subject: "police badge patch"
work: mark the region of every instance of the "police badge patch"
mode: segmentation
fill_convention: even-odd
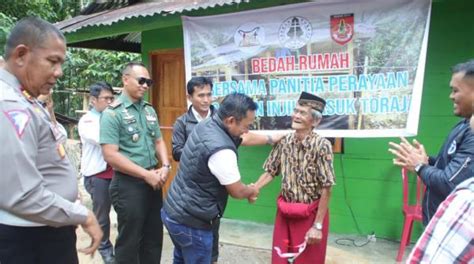
[[[20,137],[21,138],[27,125],[30,120],[30,116],[28,112],[24,110],[16,109],[15,110],[5,111],[4,112],[4,113],[15,129],[17,133],[18,137]]]

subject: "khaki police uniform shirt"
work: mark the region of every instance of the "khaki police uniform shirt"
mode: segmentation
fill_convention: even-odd
[[[324,187],[329,187],[335,184],[335,176],[333,166],[333,158],[332,147],[329,141],[313,131],[302,140],[298,140],[295,133],[291,133],[285,137],[273,148],[263,166],[264,170],[274,177],[282,173],[281,193],[285,200],[289,202],[311,203],[320,198],[321,192]]]
[[[100,144],[111,144],[119,146],[119,152],[138,165],[146,169],[151,168],[156,166],[158,162],[156,155],[156,140],[161,138],[161,134],[159,126],[159,122],[155,111],[151,105],[142,100],[133,104],[126,94],[122,93],[118,99],[108,108],[102,114],[100,122]]]
[[[82,205],[74,203],[77,197],[77,173],[65,154],[62,135],[50,121],[49,114],[33,97],[28,99],[22,94],[18,80],[12,74],[0,68],[0,166],[1,170],[0,183],[0,223],[15,226],[35,226],[46,225],[55,226],[76,225],[85,223],[88,213],[87,209]]]

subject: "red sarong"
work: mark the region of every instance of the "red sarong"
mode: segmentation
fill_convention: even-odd
[[[319,200],[309,205],[305,205],[300,203],[295,203],[293,207],[291,203],[286,203],[283,205],[277,206],[277,212],[274,226],[273,239],[273,244],[272,249],[275,247],[279,247],[283,252],[297,252],[296,247],[304,242],[306,233],[314,223],[315,218],[319,201]],[[321,264],[325,262],[328,233],[329,219],[329,210],[328,210],[323,221],[322,240],[318,244],[307,245],[305,250],[295,259],[294,264]],[[272,264],[288,264],[288,259],[279,257],[275,250],[272,251]],[[295,216],[295,214],[299,211],[301,211],[301,216]],[[307,216],[308,209],[310,209],[309,215]]]

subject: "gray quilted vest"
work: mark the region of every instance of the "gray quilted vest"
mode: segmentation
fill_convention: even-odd
[[[226,189],[210,171],[208,167],[208,161],[211,155],[223,149],[232,149],[237,155],[237,148],[241,141],[232,137],[225,128],[220,117],[216,114],[198,124],[188,138],[181,157],[178,173],[173,181],[167,197],[164,203],[164,208],[168,215],[174,220],[182,224],[195,228],[206,229],[210,229],[214,221],[223,215],[227,202],[228,194]]]

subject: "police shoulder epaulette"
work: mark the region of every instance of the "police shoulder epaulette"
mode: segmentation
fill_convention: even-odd
[[[21,98],[18,94],[13,91],[13,89],[10,89],[6,87],[1,87],[0,90],[0,101],[19,101]]]
[[[147,106],[151,106],[152,108],[152,104],[146,101],[144,101],[144,104]]]
[[[14,93],[13,95],[9,90],[3,89],[3,88],[2,86],[0,90],[0,101],[2,101],[13,98]]]

